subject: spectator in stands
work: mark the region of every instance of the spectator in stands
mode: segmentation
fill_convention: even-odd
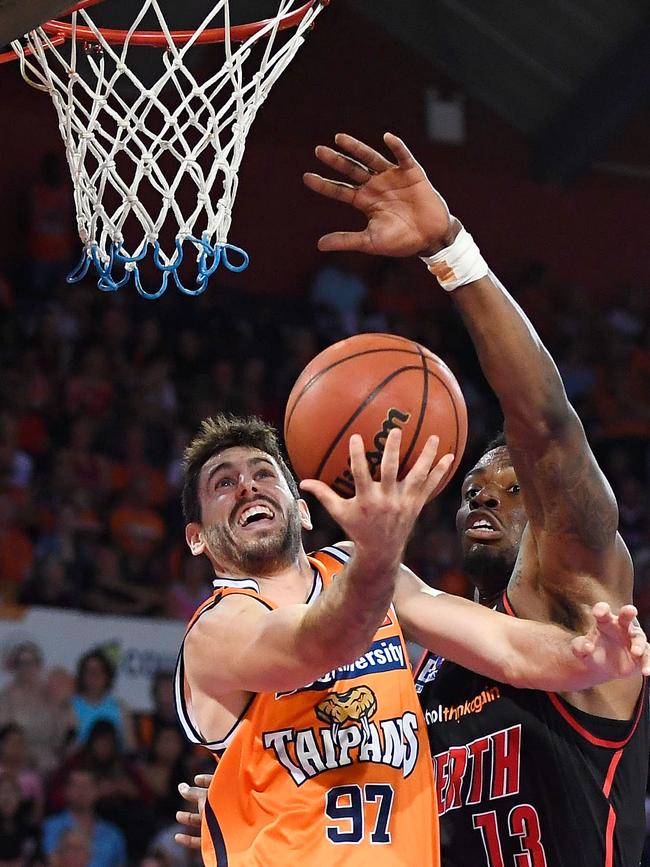
[[[6,666],[13,676],[12,680],[0,693],[0,725],[14,723],[19,725],[27,738],[37,769],[42,773],[48,773],[58,764],[62,752],[75,726],[74,716],[68,703],[62,702],[51,694],[44,674],[42,652],[34,642],[21,642],[11,649],[6,659]]]
[[[27,867],[32,864],[39,850],[39,831],[30,814],[29,807],[23,802],[19,785],[11,775],[4,773],[0,773],[0,867]]]
[[[69,381],[67,388],[67,410],[71,417],[83,416],[100,421],[107,418],[112,408],[115,397],[115,388],[110,376],[106,356],[101,346],[94,346],[87,350],[82,360],[80,371]]]
[[[118,553],[112,545],[102,544],[96,550],[94,558],[94,575],[88,591],[84,597],[85,604],[90,610],[110,614],[139,616],[148,614],[160,605],[160,591],[155,588],[138,585],[128,579],[124,572]]]
[[[158,512],[149,506],[150,488],[145,478],[136,475],[131,481],[123,499],[110,516],[110,525],[113,537],[120,550],[129,557],[145,560],[153,554],[163,538],[165,529],[162,518]]]
[[[182,561],[178,580],[171,584],[167,592],[166,613],[168,617],[182,620],[187,622],[201,603],[207,599],[213,591],[210,573],[203,563],[200,558],[185,555]]]
[[[72,190],[65,175],[65,165],[57,153],[48,152],[42,158],[38,173],[30,190],[25,215],[29,247],[29,258],[32,288],[41,297],[50,290],[52,284],[64,277],[74,261],[76,250],[76,238]]]
[[[343,337],[357,332],[361,308],[368,293],[368,287],[360,273],[355,273],[351,268],[354,258],[352,254],[333,253],[327,257],[326,263],[316,273],[310,288],[310,296],[313,304],[337,315],[340,334],[332,337]]]
[[[82,744],[87,743],[92,728],[97,721],[104,720],[112,723],[115,728],[119,742],[128,753],[135,749],[135,742],[132,719],[129,710],[112,693],[115,676],[115,669],[101,650],[95,649],[84,654],[78,662],[76,677],[76,691],[72,699],[72,708],[76,721],[77,743]]]
[[[115,825],[98,818],[96,811],[96,805],[99,793],[96,779],[92,771],[78,768],[70,772],[65,790],[67,809],[46,819],[43,824],[43,850],[48,857],[59,848],[62,835],[71,829],[79,830],[87,835],[91,842],[92,856],[88,867],[127,867],[127,853],[125,837]]]
[[[11,603],[15,601],[23,584],[28,580],[34,557],[32,542],[18,521],[16,513],[16,506],[7,493],[0,493],[0,602]]]
[[[79,597],[73,582],[70,577],[68,568],[62,558],[54,554],[50,554],[37,562],[31,577],[22,587],[19,594],[19,603],[27,605],[35,605],[64,608],[73,608],[78,605]]]
[[[99,815],[119,827],[126,837],[131,852],[144,851],[155,824],[152,814],[153,794],[138,766],[127,757],[119,747],[114,726],[109,721],[99,720],[93,726],[86,744],[68,758],[51,782],[49,803],[52,809],[60,809],[65,801],[66,781],[71,771],[80,768],[92,772],[97,785],[97,794],[96,808]]]
[[[145,855],[139,863],[138,867],[173,867],[173,863],[167,854],[160,850],[158,850]]]
[[[16,419],[13,414],[7,412],[2,415],[0,426],[0,483],[15,495],[20,496],[20,492],[28,486],[32,477],[33,469],[33,459],[26,451],[21,448],[18,439],[18,433]],[[20,383],[16,383],[19,390]]]
[[[40,774],[31,767],[28,745],[21,727],[14,723],[10,723],[0,729],[0,774],[11,776],[18,784],[21,794],[21,799],[27,808],[34,823],[38,823],[43,818],[44,794],[43,781]]]
[[[138,714],[135,719],[135,726],[140,754],[147,754],[151,751],[155,737],[159,730],[170,725],[177,726],[178,722],[175,706],[174,695],[174,675],[172,671],[161,669],[154,674],[151,680],[150,695],[153,706],[153,710],[149,713]]]
[[[92,867],[92,842],[87,833],[78,828],[71,828],[61,833],[56,847],[49,858],[49,867]]]
[[[169,724],[157,728],[147,760],[141,764],[141,772],[154,796],[154,809],[159,825],[166,825],[174,820],[178,802],[178,784],[187,779],[188,767],[184,760],[186,753],[186,741],[177,724]]]

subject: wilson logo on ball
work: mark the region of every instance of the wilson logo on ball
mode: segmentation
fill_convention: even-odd
[[[431,434],[440,438],[436,461],[449,451],[455,455],[454,463],[431,496],[443,489],[461,461],[467,435],[467,414],[462,392],[453,374],[441,358],[417,342],[397,335],[365,333],[347,338],[326,348],[309,362],[298,377],[287,400],[284,422],[284,439],[293,470],[299,479],[319,479],[343,497],[354,497],[355,489],[349,462],[349,441],[353,432],[361,435],[372,475],[377,478],[388,432],[395,426],[402,429],[398,478],[402,479],[411,470]]]
[[[375,435],[373,439],[374,449],[366,452],[366,456],[372,477],[377,478],[379,468],[385,448],[385,444],[389,433],[393,428],[400,428],[407,423],[411,416],[409,412],[403,412],[396,408],[390,408],[381,428]],[[353,494],[355,489],[353,477],[350,468],[350,462],[348,458],[348,468],[333,481],[332,488],[338,493],[345,496]]]

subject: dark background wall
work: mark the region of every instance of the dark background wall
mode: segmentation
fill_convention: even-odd
[[[314,246],[318,235],[333,228],[350,228],[350,215],[317,199],[301,186],[301,172],[317,167],[312,148],[319,142],[331,142],[334,133],[343,129],[378,144],[383,130],[390,129],[406,139],[452,207],[474,234],[495,268],[509,276],[533,260],[544,260],[552,280],[589,284],[590,290],[608,296],[626,286],[650,281],[650,250],[647,215],[650,204],[650,183],[592,171],[567,189],[537,185],[530,178],[531,149],[526,139],[473,100],[467,100],[467,146],[431,144],[425,134],[425,89],[432,84],[445,88],[450,82],[339,0],[324,11],[306,45],[271,93],[253,126],[243,163],[230,240],[248,249],[252,264],[243,275],[221,277],[222,283],[256,292],[301,292],[306,278],[322,261]],[[17,65],[0,66],[0,128],[4,132],[0,169],[0,262],[7,266],[19,257],[24,245],[14,218],[16,201],[31,180],[43,152],[63,149],[49,97],[28,87],[21,79]],[[646,116],[639,116],[624,142],[618,141],[611,151],[615,156],[645,149]],[[411,291],[426,290],[426,275],[413,270]],[[209,64],[211,49],[206,50],[203,62]]]

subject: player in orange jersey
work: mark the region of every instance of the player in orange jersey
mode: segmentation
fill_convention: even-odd
[[[397,595],[410,633],[445,656],[492,677],[526,687],[573,690],[650,667],[644,634],[630,626],[635,610],[631,607],[616,618],[604,610],[588,635],[575,637],[558,627],[519,620],[431,590],[400,565],[405,543],[420,511],[449,465],[449,455],[433,467],[436,439],[429,440],[411,473],[397,481],[400,433],[396,428],[387,438],[379,483],[371,479],[360,437],[350,438],[350,458],[356,496],[344,500],[320,482],[304,481],[301,487],[317,496],[354,544],[333,546],[308,557],[302,545],[300,532],[311,527],[308,510],[279,452],[274,432],[258,420],[219,418],[206,421],[187,451],[184,502],[187,541],[193,554],[208,556],[214,568],[216,590],[191,620],[179,656],[176,684],[177,708],[188,738],[213,750],[219,761],[208,795],[202,827],[202,855],[208,867],[319,863],[330,865],[437,865],[439,861],[431,766],[426,749],[426,731],[411,678],[402,633],[390,601]]]

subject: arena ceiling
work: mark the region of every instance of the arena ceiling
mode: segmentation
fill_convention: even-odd
[[[332,10],[324,14],[345,14],[346,9],[359,16],[364,16],[429,63],[473,98],[477,99],[533,142],[535,173],[541,180],[564,182],[577,175],[648,101],[650,90],[650,4],[645,0],[444,0],[332,0]],[[176,27],[190,27],[204,16],[210,0],[158,0]],[[100,24],[126,27],[133,18],[134,0],[107,0],[92,10]],[[233,20],[240,22],[265,18],[277,8],[278,0],[229,0]]]
[[[650,7],[647,0],[469,0],[411,0],[399,4],[392,0],[348,0],[351,7],[380,25],[460,85],[469,94],[483,103],[534,142],[536,171],[541,179],[562,182],[577,174],[622,126],[647,102],[650,91]]]

